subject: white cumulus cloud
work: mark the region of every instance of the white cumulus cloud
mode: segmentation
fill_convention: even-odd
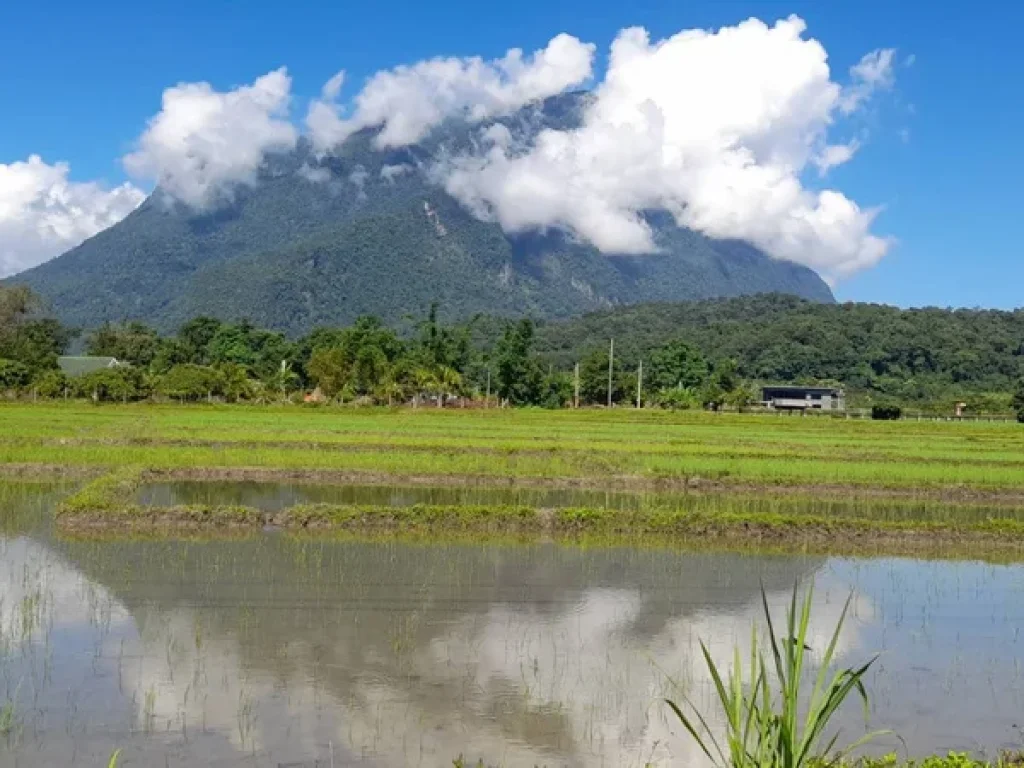
[[[226,92],[217,92],[209,83],[183,83],[164,91],[161,111],[151,119],[135,150],[124,158],[124,166],[133,175],[154,180],[165,193],[197,209],[203,209],[230,195],[235,184],[253,184],[268,152],[292,149],[297,141],[297,131],[288,118],[291,80],[283,68],[259,77],[251,84]]]
[[[343,80],[343,73],[334,76],[324,87],[322,97],[311,105],[307,118],[307,127],[315,147],[323,152],[341,143],[353,133],[367,127],[381,127],[375,141],[379,148],[396,147],[415,143],[446,118],[458,115],[477,121],[509,113],[530,102],[557,94],[590,79],[595,46],[562,33],[551,40],[545,48],[525,57],[521,49],[512,49],[502,58],[490,62],[478,57],[462,58],[437,58],[376,73],[356,97],[352,117],[345,118],[337,101]]]
[[[576,130],[543,130],[528,150],[512,150],[494,134],[486,151],[454,158],[435,170],[449,191],[479,216],[497,221],[508,232],[559,227],[609,253],[651,253],[658,248],[642,213],[656,208],[672,213],[678,223],[717,238],[737,238],[752,242],[774,256],[810,266],[831,281],[878,262],[891,243],[870,233],[876,211],[863,209],[838,191],[806,189],[801,176],[809,164],[834,165],[850,158],[857,146],[829,147],[827,129],[850,106],[849,93],[831,79],[826,51],[818,41],[804,37],[805,23],[794,15],[770,26],[754,18],[716,31],[690,30],[653,43],[643,28],[624,29],[613,42],[608,69]],[[851,71],[858,105],[890,78],[892,52],[878,51],[866,57]]]
[[[0,278],[14,274],[47,261],[124,218],[144,200],[145,194],[139,189],[127,183],[111,189],[94,182],[74,182],[69,179],[69,166],[65,163],[48,164],[35,154],[26,160],[0,166]]]

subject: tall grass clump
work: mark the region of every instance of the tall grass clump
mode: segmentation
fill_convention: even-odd
[[[794,586],[784,633],[779,634],[773,624],[764,590],[762,600],[768,631],[768,643],[759,642],[757,628],[753,628],[748,674],[744,675],[740,650],[734,649],[733,666],[726,679],[712,658],[706,645],[701,641],[702,653],[713,681],[724,722],[724,734],[717,737],[704,714],[688,699],[683,702],[689,713],[673,701],[667,699],[667,704],[710,761],[720,768],[809,768],[840,763],[855,749],[884,733],[870,733],[837,751],[838,732],[826,741],[826,730],[843,703],[854,693],[861,699],[867,718],[868,698],[862,679],[878,656],[860,666],[842,669],[830,674],[839,638],[852,598],[848,598],[822,658],[807,701],[801,695],[805,677],[809,677],[807,636],[814,588],[809,588],[798,605],[798,589]]]

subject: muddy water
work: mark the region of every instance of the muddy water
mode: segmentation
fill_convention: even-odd
[[[848,593],[854,595],[853,614],[839,643],[843,661],[852,663],[883,652],[870,681],[873,726],[895,728],[913,753],[1020,746],[1018,724],[1023,707],[1024,568],[967,562],[762,556],[563,546],[424,545],[300,539],[274,533],[236,541],[72,541],[55,538],[48,521],[45,493],[0,494],[0,516],[18,523],[0,528],[0,707],[11,701],[11,725],[0,737],[0,766],[100,766],[120,747],[124,766],[446,766],[459,754],[499,766],[695,765],[696,753],[659,699],[685,693],[704,703],[711,692],[696,647],[703,638],[719,660],[730,659],[734,643],[747,645],[764,583],[773,609],[781,607],[795,579],[817,584],[813,646],[820,648]],[[856,710],[845,713],[845,733],[852,739],[865,728]]]

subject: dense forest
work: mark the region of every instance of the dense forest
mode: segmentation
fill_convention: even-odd
[[[26,288],[0,286],[0,391],[119,400],[159,397],[175,400],[271,400],[316,395],[316,399],[344,402],[436,404],[489,397],[512,405],[567,406],[577,399],[575,369],[579,365],[579,404],[635,403],[638,394],[645,405],[678,408],[746,407],[756,402],[758,383],[823,383],[843,386],[858,404],[896,404],[944,413],[962,399],[976,413],[1024,411],[1024,312],[925,309],[907,310],[864,304],[825,305],[778,294],[677,304],[651,304],[591,314],[575,320],[545,323],[480,316],[465,324],[441,323],[436,304],[418,320],[393,329],[374,317],[362,317],[347,327],[323,327],[296,339],[243,322],[230,323],[207,317],[193,318],[168,337],[141,323],[108,325],[80,334],[41,314],[40,301]],[[56,360],[74,341],[89,355],[114,357],[127,365],[67,380]]]

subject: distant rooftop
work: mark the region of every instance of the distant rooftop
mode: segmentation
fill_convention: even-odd
[[[84,375],[99,370],[118,367],[120,363],[115,357],[82,356],[60,356],[58,360],[58,365],[63,373],[70,377]]]
[[[766,385],[762,387],[762,391],[777,393],[801,393],[822,394],[837,393],[841,391],[838,387],[807,386],[783,385]]]

